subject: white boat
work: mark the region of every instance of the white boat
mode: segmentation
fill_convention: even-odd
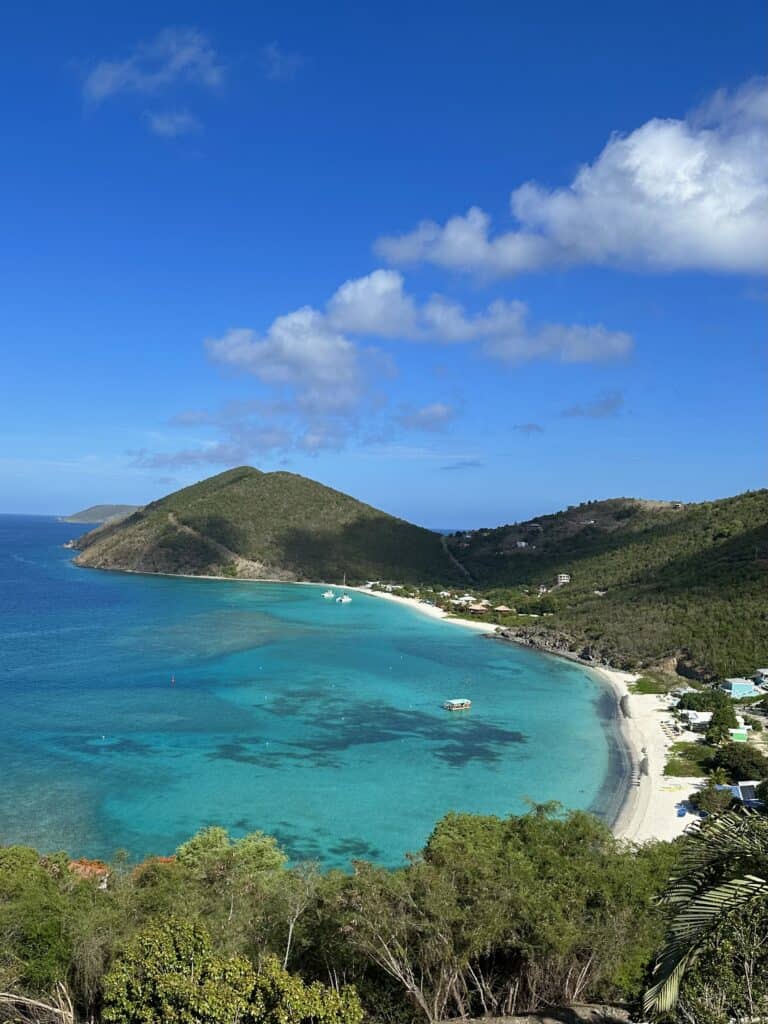
[[[336,602],[344,604],[352,602],[352,598],[346,594],[336,598]]]
[[[446,701],[443,705],[444,710],[455,711],[470,710],[472,704],[471,700],[464,698],[458,698]]]
[[[333,599],[336,597],[335,592],[331,589],[325,591],[321,596],[325,599]]]

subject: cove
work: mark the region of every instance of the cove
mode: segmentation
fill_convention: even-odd
[[[221,824],[237,836],[258,829],[275,835],[291,857],[344,867],[357,857],[393,866],[422,846],[435,822],[449,810],[506,815],[549,800],[610,815],[625,786],[611,700],[591,673],[578,665],[486,639],[454,624],[433,620],[410,608],[357,593],[347,606],[321,599],[323,587],[141,576],[75,568],[62,544],[80,529],[45,517],[0,516],[0,843],[26,843],[44,851],[66,849],[72,856],[109,857],[122,848],[134,859],[168,853],[203,825]],[[444,699],[469,696],[474,706],[467,714],[449,714],[441,708]]]

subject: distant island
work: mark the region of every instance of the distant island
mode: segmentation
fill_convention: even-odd
[[[105,504],[92,506],[68,516],[59,517],[59,521],[69,523],[98,524],[126,517],[137,511],[140,506],[130,505],[122,505]]]
[[[700,504],[619,498],[588,503],[507,526],[458,532],[447,537],[397,518],[314,481],[288,472],[267,473],[241,466],[177,491],[137,511],[125,506],[100,506],[78,514],[78,522],[100,510],[129,509],[131,515],[109,521],[72,542],[78,565],[106,569],[275,580],[361,583],[374,580],[410,588],[410,594],[455,614],[469,614],[498,627],[508,638],[542,649],[631,670],[651,667],[704,679],[749,671],[768,662],[768,622],[764,605],[768,574],[768,489]],[[460,595],[477,596],[474,603]]]

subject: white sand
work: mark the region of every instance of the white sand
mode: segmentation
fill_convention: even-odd
[[[627,695],[631,718],[622,717],[621,726],[633,761],[633,773],[639,780],[639,786],[631,785],[627,796],[613,828],[616,837],[640,843],[655,839],[670,840],[680,835],[696,818],[689,808],[685,817],[678,817],[677,812],[681,804],[687,806],[687,797],[702,784],[702,779],[694,777],[668,777],[663,774],[670,746],[680,740],[692,740],[696,738],[694,734],[685,733],[679,736],[666,735],[663,724],[671,721],[666,700],[663,696],[630,694],[629,684],[639,677],[624,672],[602,668],[595,670],[609,683],[618,699]],[[639,766],[644,757],[648,758],[648,775],[639,773]]]
[[[365,587],[342,587],[336,586],[335,590],[355,590],[368,595],[409,606],[432,618],[439,619],[486,633],[493,633],[496,628],[494,624],[455,617],[437,606],[428,604],[414,598],[405,597],[385,591],[375,591]]]

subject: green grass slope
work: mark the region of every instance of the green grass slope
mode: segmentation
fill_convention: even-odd
[[[748,673],[768,663],[768,491],[763,490],[717,501],[689,505],[621,499],[589,503],[524,523],[450,539],[449,546],[482,587],[513,607],[546,613],[535,619],[517,619],[516,626],[544,636],[558,631],[615,663],[634,666],[678,659],[703,673],[722,676]],[[535,593],[540,583],[552,588],[557,573],[571,573],[572,583],[551,590],[541,602]],[[531,591],[528,599],[522,593],[522,587]],[[518,549],[518,540],[529,546]]]
[[[350,583],[382,578],[421,583],[450,578],[455,572],[445,553],[438,535],[368,506],[347,495],[300,476],[286,472],[264,473],[249,467],[240,467],[210,478],[157,500],[116,525],[108,523],[78,539],[78,565],[151,572],[229,575],[235,577],[341,581],[345,572]]]

